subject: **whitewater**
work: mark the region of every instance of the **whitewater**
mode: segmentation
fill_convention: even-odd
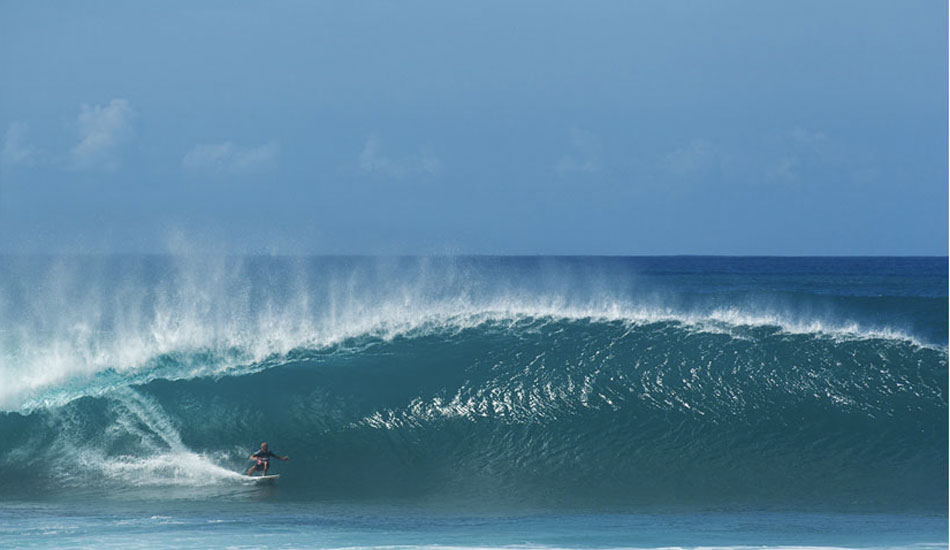
[[[139,542],[162,546],[173,532],[177,547],[242,547],[304,547],[542,547],[547,548],[776,547],[946,548],[948,465],[947,258],[302,257],[181,255],[177,256],[6,256],[0,262],[0,466],[16,475],[0,476],[0,547],[85,547]],[[242,477],[248,454],[264,440],[294,460],[278,465],[282,482],[262,488]]]

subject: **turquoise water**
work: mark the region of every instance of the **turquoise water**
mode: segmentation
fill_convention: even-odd
[[[276,502],[232,503],[228,506],[188,503],[171,506],[152,502],[113,507],[77,508],[73,505],[5,505],[0,513],[0,546],[14,548],[172,548],[244,549],[259,548],[760,548],[946,548],[947,520],[941,516],[886,514],[841,514],[742,512],[553,515],[535,514],[456,516],[429,509],[341,505],[303,506]]]
[[[0,466],[18,476],[0,476],[0,547],[350,548],[355,547],[546,547],[551,548],[836,547],[887,548],[947,545],[947,258],[187,258],[120,256],[116,257],[6,257],[0,267]],[[272,486],[255,486],[241,476],[249,454],[264,440],[293,460],[272,467],[283,476]]]

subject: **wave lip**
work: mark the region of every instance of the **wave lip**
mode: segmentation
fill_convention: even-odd
[[[539,306],[505,303],[480,308],[468,307],[453,309],[441,307],[428,311],[401,312],[391,310],[359,322],[345,322],[328,328],[305,322],[288,331],[286,321],[276,326],[262,321],[258,331],[197,331],[187,338],[169,337],[159,328],[152,326],[148,336],[138,335],[129,342],[112,334],[101,334],[102,341],[83,340],[81,344],[33,344],[37,347],[6,360],[20,364],[22,368],[6,377],[8,382],[0,391],[0,410],[28,412],[38,408],[60,406],[79,397],[100,395],[129,384],[143,384],[156,379],[176,380],[210,376],[215,377],[247,374],[281,365],[294,350],[321,351],[368,339],[388,340],[467,330],[488,324],[501,325],[533,324],[538,322],[585,321],[595,323],[623,323],[633,327],[657,323],[673,323],[695,333],[721,333],[736,338],[750,338],[748,329],[768,329],[786,333],[830,338],[838,341],[877,340],[904,342],[916,347],[946,352],[946,347],[925,344],[899,330],[867,328],[857,323],[826,323],[816,320],[794,320],[775,314],[747,312],[733,308],[701,313],[681,313],[666,309],[624,307],[615,303],[599,307],[567,308],[557,305]]]
[[[143,383],[156,378],[175,379],[238,374],[273,365],[295,350],[319,350],[370,337],[386,339],[429,331],[463,330],[485,322],[510,323],[540,319],[631,323],[677,322],[697,331],[719,331],[746,338],[746,328],[773,327],[788,333],[825,335],[839,339],[905,340],[918,346],[946,350],[905,327],[875,313],[881,309],[912,318],[911,327],[931,322],[927,316],[939,310],[943,329],[932,333],[945,334],[946,286],[934,291],[933,280],[946,266],[923,261],[789,260],[770,259],[440,258],[334,258],[324,259],[144,257],[82,258],[6,258],[0,264],[0,385],[0,411],[61,405],[70,398],[91,392],[106,379]],[[788,279],[780,269],[783,265],[799,276]],[[817,287],[817,291],[802,292],[803,282]]]

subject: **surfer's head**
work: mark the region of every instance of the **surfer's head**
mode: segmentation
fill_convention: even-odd
[[[266,442],[262,442],[261,445],[261,449],[266,451],[268,448],[268,443]]]

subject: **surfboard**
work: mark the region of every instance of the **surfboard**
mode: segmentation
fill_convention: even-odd
[[[260,483],[271,482],[276,481],[280,476],[280,474],[268,474],[270,475],[254,476],[247,476],[249,481],[256,483]]]

